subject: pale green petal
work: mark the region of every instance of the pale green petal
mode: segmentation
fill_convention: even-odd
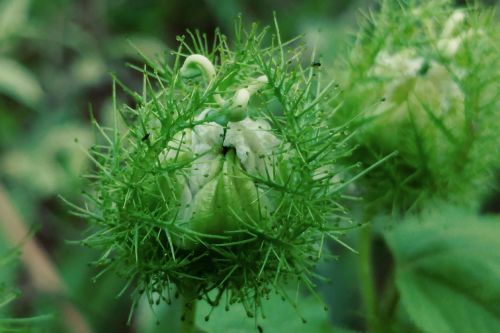
[[[243,229],[244,224],[259,223],[263,220],[262,216],[267,216],[272,206],[271,202],[256,185],[247,173],[264,177],[273,177],[276,172],[273,151],[282,143],[271,133],[271,127],[267,121],[246,119],[239,122],[230,122],[224,137],[224,127],[214,122],[208,122],[177,134],[162,153],[161,160],[166,163],[180,160],[190,162],[189,167],[178,176],[176,195],[180,197],[179,223],[195,232],[210,235],[222,235],[226,232]],[[175,240],[181,247],[190,248],[196,245],[190,237]],[[198,115],[197,120],[205,119],[208,109]],[[230,148],[224,155],[223,146]]]
[[[256,120],[252,120],[248,117],[242,121],[228,124],[228,128],[224,142],[224,146],[229,147],[235,147],[237,155],[246,171],[251,174],[264,176],[268,175],[273,176],[273,152],[280,144],[280,140],[272,133],[271,128],[268,122],[260,119]]]
[[[224,157],[220,156],[223,165],[215,177],[209,180],[198,192],[194,194],[190,202],[183,203],[181,216],[184,224],[194,231],[205,234],[215,234],[222,235],[226,232],[242,229],[243,226],[241,221],[250,224],[260,221],[258,193],[256,186],[250,178],[244,174],[240,163],[235,154],[234,150],[230,149]],[[184,238],[179,245],[189,248],[193,246],[192,242]],[[185,199],[190,199],[188,194]],[[262,206],[262,211],[266,208]]]

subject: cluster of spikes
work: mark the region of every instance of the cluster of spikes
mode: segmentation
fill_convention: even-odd
[[[117,106],[114,88],[114,126],[95,125],[102,135],[101,142],[91,148],[89,155],[95,164],[95,172],[87,176],[91,184],[83,207],[72,205],[74,213],[92,223],[83,245],[101,249],[102,255],[95,263],[103,272],[114,271],[127,280],[122,292],[131,289],[135,300],[132,310],[143,296],[152,303],[169,302],[178,295],[189,301],[203,299],[213,306],[241,303],[250,317],[263,316],[263,301],[274,291],[296,306],[298,300],[290,295],[289,290],[309,290],[314,296],[315,279],[314,266],[321,257],[327,239],[343,243],[342,236],[354,226],[339,202],[348,196],[341,195],[347,185],[366,171],[341,162],[352,152],[347,143],[352,136],[344,126],[331,127],[335,111],[328,107],[340,94],[334,81],[323,85],[315,51],[309,52],[312,60],[305,60],[306,46],[301,37],[282,43],[277,24],[271,32],[253,25],[249,30],[242,28],[241,20],[236,23],[234,42],[230,47],[225,36],[216,31],[213,45],[209,48],[207,37],[199,33],[191,34],[192,42],[187,44],[182,37],[173,61],[157,62],[147,58],[145,68],[134,67],[144,74],[143,93],[136,93],[115,80],[133,99],[135,105]]]

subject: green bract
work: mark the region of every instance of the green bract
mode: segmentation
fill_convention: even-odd
[[[176,190],[180,199],[179,221],[187,226],[191,230],[206,234],[221,234],[228,231],[236,231],[245,223],[261,223],[263,215],[268,215],[269,201],[264,192],[257,187],[250,175],[275,180],[277,176],[273,164],[280,142],[271,132],[270,124],[263,119],[255,120],[247,118],[239,122],[230,122],[224,127],[215,122],[207,122],[177,134],[160,156],[163,165],[167,166],[179,160],[192,161],[190,168],[177,177],[176,182],[178,186]],[[193,243],[185,234],[178,244],[186,246],[185,242]],[[197,119],[205,119],[211,110],[207,109],[199,115]],[[166,196],[170,186],[163,186]],[[192,245],[201,245],[198,241]]]
[[[111,269],[126,277],[138,296],[145,293],[149,300],[161,298],[169,303],[174,285],[185,299],[206,298],[214,307],[222,299],[228,304],[242,302],[249,315],[257,315],[263,298],[273,290],[284,294],[284,283],[296,287],[303,285],[312,290],[312,269],[321,256],[323,242],[327,237],[337,240],[350,226],[338,201],[341,191],[349,181],[344,175],[354,167],[339,166],[339,160],[350,154],[345,144],[349,135],[343,126],[330,128],[332,113],[328,106],[338,97],[332,83],[322,87],[319,69],[310,65],[304,66],[304,48],[299,39],[282,44],[277,28],[273,34],[253,28],[246,32],[238,22],[233,45],[229,46],[225,37],[216,31],[214,46],[209,48],[206,37],[195,33],[191,47],[183,39],[173,61],[157,62],[147,59],[142,94],[125,89],[135,101],[135,106],[115,107],[127,124],[126,131],[119,130],[117,114],[114,129],[96,125],[103,137],[103,143],[95,146],[90,154],[96,165],[84,209],[74,206],[75,212],[93,223],[84,244],[102,249],[103,254],[96,264],[107,270]],[[215,291],[215,300],[208,297],[211,291]]]
[[[500,130],[499,98],[498,30],[491,14],[477,9],[455,10],[448,1],[410,1],[404,3],[385,1],[380,12],[362,30],[350,55],[346,81],[346,101],[339,113],[340,122],[351,119],[360,129],[357,139],[362,147],[354,157],[369,165],[384,155],[397,150],[399,155],[363,179],[362,188],[375,210],[380,209],[401,212],[414,208],[418,209],[435,200],[449,201],[470,207],[477,207],[481,195],[486,192],[495,167],[499,165],[500,140],[497,134]]]

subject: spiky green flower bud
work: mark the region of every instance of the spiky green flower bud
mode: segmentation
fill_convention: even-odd
[[[444,200],[471,207],[477,207],[482,194],[487,193],[492,174],[499,161],[500,140],[493,133],[500,131],[498,75],[499,65],[497,53],[498,29],[490,13],[474,8],[455,10],[448,1],[434,1],[430,2],[412,1],[402,4],[385,1],[380,12],[363,29],[350,56],[346,92],[346,102],[339,114],[343,120],[350,119],[360,127],[358,138],[361,148],[355,157],[369,165],[381,157],[393,151],[399,152],[398,156],[364,179],[361,187],[376,210],[395,210],[399,212],[422,207],[437,200]]]
[[[74,207],[77,213],[86,217],[93,225],[84,243],[102,249],[103,255],[97,263],[126,277],[139,295],[144,292],[149,298],[158,296],[170,302],[174,287],[186,299],[204,298],[215,306],[224,298],[228,305],[238,302],[244,305],[249,315],[255,315],[264,297],[274,290],[283,293],[282,284],[304,285],[313,290],[312,270],[321,256],[323,241],[328,238],[336,240],[347,231],[345,212],[338,202],[341,191],[348,183],[345,166],[337,162],[351,153],[345,147],[347,133],[342,125],[333,130],[329,126],[331,114],[328,106],[338,95],[330,83],[323,88],[316,67],[302,67],[303,48],[296,42],[282,43],[277,28],[272,36],[254,28],[245,32],[238,23],[233,47],[229,47],[225,37],[217,32],[213,50],[206,48],[207,43],[201,35],[195,35],[191,46],[182,40],[173,65],[151,63],[144,71],[144,91],[140,94],[130,92],[137,106],[117,108],[129,126],[126,132],[97,126],[107,144],[94,147],[90,155],[97,167],[85,208]],[[216,292],[215,300],[209,297],[212,291]]]

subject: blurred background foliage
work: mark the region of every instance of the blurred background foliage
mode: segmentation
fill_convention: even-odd
[[[140,87],[142,77],[124,64],[141,64],[143,59],[138,50],[149,58],[161,57],[177,46],[176,36],[185,33],[186,29],[198,29],[211,37],[216,26],[231,37],[234,18],[241,12],[245,22],[258,22],[264,26],[272,21],[272,10],[276,11],[284,39],[303,33],[311,44],[317,42],[320,52],[319,58],[325,71],[353,36],[359,11],[374,7],[376,2],[369,0],[285,0],[185,0],[181,1],[85,0],[0,0],[0,182],[27,228],[36,230],[35,239],[57,268],[68,291],[66,297],[88,322],[95,332],[151,332],[174,327],[180,315],[171,309],[169,320],[162,321],[161,326],[151,325],[156,319],[139,311],[138,325],[126,326],[131,303],[127,295],[116,298],[124,282],[111,274],[104,274],[94,283],[96,269],[87,265],[96,257],[92,250],[69,244],[68,241],[80,239],[85,224],[67,213],[67,208],[57,195],[78,201],[83,187],[80,176],[90,166],[84,151],[94,142],[96,135],[91,125],[90,109],[98,121],[105,123],[110,118],[112,74],[131,87]],[[342,253],[338,261],[324,263],[318,268],[321,273],[333,279],[333,284],[320,284],[321,297],[329,304],[329,312],[309,314],[306,306],[303,316],[311,315],[314,325],[310,332],[320,332],[325,321],[353,329],[363,329],[364,324],[360,307],[359,291],[355,289],[356,269],[355,254],[332,245],[332,253]],[[36,289],[30,282],[28,270],[21,264],[0,267],[0,281],[21,291],[21,297],[0,308],[0,317],[27,317],[42,314],[54,314],[53,319],[40,321],[29,330],[36,332],[67,332],[62,313],[50,293]],[[0,232],[0,254],[15,246],[7,234]],[[484,209],[491,212],[500,210],[498,194],[492,194]],[[282,325],[296,312],[285,310],[273,320]],[[217,327],[219,318],[213,314],[209,327]],[[280,331],[291,328],[285,326],[280,326]],[[5,218],[4,211],[0,211],[0,218]]]

